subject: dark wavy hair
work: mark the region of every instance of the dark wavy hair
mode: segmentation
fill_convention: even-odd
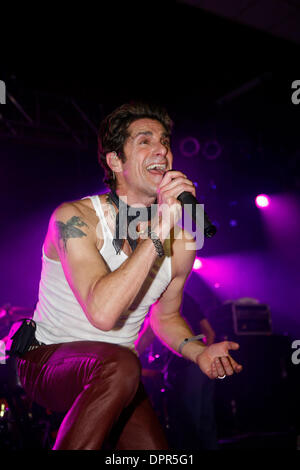
[[[157,104],[140,102],[131,102],[121,106],[112,112],[101,122],[98,137],[98,159],[99,163],[103,168],[105,172],[104,183],[111,189],[116,189],[116,181],[113,177],[113,173],[107,164],[106,159],[106,154],[110,152],[115,151],[123,163],[126,159],[123,150],[126,140],[129,136],[128,128],[132,122],[143,118],[147,118],[159,121],[164,127],[169,136],[172,131],[173,123],[165,108]]]

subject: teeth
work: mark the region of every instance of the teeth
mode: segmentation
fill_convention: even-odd
[[[154,164],[149,166],[148,165],[147,170],[157,169],[161,170],[165,170],[166,169],[166,165],[164,164]]]

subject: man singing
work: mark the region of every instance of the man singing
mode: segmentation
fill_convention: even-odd
[[[66,413],[58,432],[53,449],[82,449],[97,450],[105,448],[126,449],[169,449],[164,434],[140,380],[141,367],[134,345],[145,317],[151,306],[151,325],[155,335],[174,352],[197,364],[203,373],[212,379],[240,372],[242,368],[230,355],[228,351],[240,347],[235,343],[226,341],[208,346],[198,340],[180,314],[180,309],[185,282],[191,271],[195,256],[195,241],[193,236],[177,226],[183,210],[177,198],[184,190],[195,195],[194,184],[180,171],[171,171],[173,159],[170,144],[172,122],[166,111],[157,105],[133,103],[121,106],[103,120],[99,135],[99,160],[105,171],[110,192],[61,204],[52,214],[42,250],[42,269],[38,300],[33,318],[37,325],[36,334],[37,346],[26,353],[18,362],[20,380],[29,397],[41,405],[56,411]],[[134,216],[130,213],[141,207],[139,214],[146,214],[133,231]]]

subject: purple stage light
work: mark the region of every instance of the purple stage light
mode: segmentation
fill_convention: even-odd
[[[255,200],[256,206],[259,208],[265,208],[269,206],[270,202],[270,201],[268,196],[264,194],[261,194],[257,196]]]
[[[291,263],[299,274],[299,268],[297,268],[297,261],[300,255],[300,247],[299,243],[300,231],[300,199],[292,194],[284,193],[280,194],[272,194],[271,199],[272,203],[268,208],[268,210],[262,211],[264,227],[268,236],[270,247],[276,252],[276,256],[281,258],[285,262]]]
[[[193,269],[194,270],[198,271],[200,269],[203,267],[202,261],[198,258],[196,258],[194,262]]]

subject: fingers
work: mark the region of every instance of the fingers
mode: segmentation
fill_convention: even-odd
[[[215,362],[213,362],[211,366],[211,368],[208,372],[207,375],[208,375],[210,379],[215,379],[219,376],[217,368]]]
[[[225,356],[223,357],[217,358],[213,361],[212,368],[212,375],[215,376],[215,370],[217,373],[217,377],[230,376],[234,374],[234,373],[238,373],[242,371],[242,366],[235,361],[231,356]]]
[[[226,373],[226,372],[222,359],[227,359],[225,358],[216,358],[214,361],[215,366],[217,371],[217,375],[218,377],[222,377],[227,374]],[[227,371],[229,372],[229,367],[227,367]],[[228,375],[233,375],[229,373],[228,373]]]
[[[192,193],[196,198],[196,193],[194,184],[182,173],[177,171],[173,171],[171,172],[167,172],[164,176],[159,187],[158,192],[161,200],[167,201],[171,197],[177,198],[182,192],[186,191]]]
[[[167,184],[162,187],[160,187],[160,190],[170,190],[174,188],[180,184],[183,185],[188,185],[192,187],[190,188],[194,188],[194,184],[190,180],[183,176],[179,176],[178,178],[172,180]]]
[[[187,178],[182,172],[173,170],[168,170],[164,175],[160,184],[160,188],[161,188],[172,181],[174,179],[179,177],[183,177],[187,179]]]
[[[232,371],[237,373],[241,372],[242,368],[242,366],[235,361],[231,356],[229,353],[224,359],[222,362],[226,361],[225,362],[225,363]],[[233,349],[234,350],[238,350],[240,346],[239,345],[238,343],[234,342],[228,341],[226,347],[227,345],[227,350]],[[229,367],[228,365],[229,362]]]
[[[230,360],[231,366],[234,371],[234,372],[238,373],[241,372],[243,367],[239,364],[229,355],[228,358]]]
[[[196,193],[193,184],[185,183],[179,184],[179,182],[175,182],[177,183],[172,187],[167,186],[161,190],[160,191],[160,196],[161,196],[163,200],[167,200],[171,197],[173,197],[177,199],[180,194],[186,191],[187,192],[192,193],[196,198]]]
[[[220,343],[215,343],[208,347],[206,351],[206,354],[209,359],[210,364],[206,373],[211,379],[218,378],[216,377],[222,378],[225,376],[230,376],[234,374],[242,371],[242,366],[235,361],[231,356],[228,351],[231,349],[235,350],[239,349],[239,344],[234,342],[224,341]]]
[[[186,175],[179,171],[172,170],[171,172],[170,170],[165,173],[159,186],[160,190],[163,188],[165,189],[166,185],[168,187],[167,189],[171,189],[181,183],[184,183],[190,185],[194,187],[193,183],[188,179]]]
[[[222,378],[233,375],[234,373],[238,373],[242,371],[243,367],[234,360],[228,352],[228,349],[238,349],[239,347],[238,343],[233,343],[226,341],[220,343],[215,343],[207,347],[205,351],[200,354],[197,358],[198,363],[202,371],[211,379]]]
[[[229,341],[225,342],[227,343],[227,348],[230,349],[236,350],[240,348],[238,347],[240,347],[238,343]]]

